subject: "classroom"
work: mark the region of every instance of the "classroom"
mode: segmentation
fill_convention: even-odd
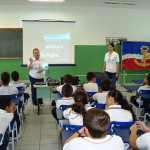
[[[150,20],[148,19],[150,14],[150,0],[81,0],[20,0],[0,0],[0,67],[0,73],[1,77],[0,82],[0,150],[25,150],[29,149],[36,150],[62,150],[91,149],[95,150],[108,149],[120,150],[125,149],[137,149],[150,150],[150,145],[149,141],[150,135],[150,58]],[[114,143],[118,142],[118,148]]]

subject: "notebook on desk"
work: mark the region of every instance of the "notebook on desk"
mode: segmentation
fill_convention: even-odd
[[[35,85],[46,85],[46,82],[35,82],[34,86]]]

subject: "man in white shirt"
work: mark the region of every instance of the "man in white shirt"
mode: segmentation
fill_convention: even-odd
[[[124,150],[124,145],[122,139],[118,136],[112,135],[114,136],[108,135],[107,135],[109,127],[110,121],[110,119],[107,113],[102,110],[98,108],[94,108],[87,111],[83,120],[84,127],[72,135],[65,143],[63,150],[111,150]],[[81,136],[85,136],[83,138],[79,137]]]
[[[109,79],[102,79],[101,82],[101,84],[99,92],[93,95],[90,99],[93,100],[97,100],[97,102],[102,104],[106,104],[106,98],[109,91],[112,87],[111,83]]]
[[[52,110],[52,113],[53,117],[57,120],[57,118],[56,109],[60,109],[58,108],[62,105],[71,105],[75,103],[74,99],[72,98],[74,97],[71,97],[73,93],[73,89],[71,85],[67,83],[62,87],[62,92],[63,98],[61,99],[56,101],[56,108],[55,106]]]
[[[88,81],[88,83],[84,84],[83,87],[86,92],[98,92],[98,86],[96,82],[96,77],[95,73],[91,72],[88,72],[86,76],[86,77]]]
[[[143,122],[139,121],[138,120],[135,124],[130,127],[131,132],[129,140],[130,147],[134,149],[135,150],[139,149],[143,149],[150,150],[150,141],[149,143],[150,137],[150,127],[147,127]],[[137,132],[139,130],[143,130],[141,131],[147,132],[139,137],[137,136]]]
[[[8,133],[5,133],[7,128],[12,120],[13,120],[14,116],[14,112],[16,109],[16,107],[14,103],[13,102],[10,106],[10,101],[11,99],[7,96],[0,96],[0,133],[3,134],[3,139],[0,144],[0,148],[1,150],[5,150],[7,147],[9,141],[9,137]]]

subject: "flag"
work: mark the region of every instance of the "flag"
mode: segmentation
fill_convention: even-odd
[[[150,42],[138,42],[124,41],[122,45],[122,70],[150,70]]]

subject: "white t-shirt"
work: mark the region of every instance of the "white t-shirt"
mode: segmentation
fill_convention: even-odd
[[[62,84],[64,85],[61,85],[57,87],[56,86],[56,90],[60,93],[62,92],[62,87],[66,84]],[[76,87],[72,85],[73,90],[73,94],[77,89]]]
[[[64,118],[69,119],[69,123],[72,125],[83,125],[83,119],[82,115],[78,114],[71,109],[73,108],[69,108],[65,110],[64,109],[63,114]],[[92,106],[91,108],[89,104],[88,103],[85,107],[86,112],[87,111],[92,108]]]
[[[106,104],[106,98],[109,91],[102,91],[104,92],[94,94],[93,97],[93,99],[98,101],[99,102],[97,103]]]
[[[47,67],[48,65],[45,61],[45,59],[43,58],[39,58],[41,59],[37,60],[33,57],[32,56],[33,62],[31,66],[31,68],[29,74],[30,76],[37,79],[41,79],[44,78],[45,72],[44,71],[40,73],[37,73],[37,72],[39,69],[43,69]],[[28,62],[28,67],[30,63],[31,62]]]
[[[150,150],[150,132],[148,132],[144,134],[137,138],[136,143],[136,144],[139,149],[143,149]]]
[[[71,105],[75,103],[75,102],[73,97],[68,97],[70,98],[63,98],[56,101],[56,107],[58,110],[60,106],[63,105]]]
[[[129,122],[133,121],[132,113],[130,111],[122,109],[121,106],[122,105],[113,105],[109,106],[110,107],[106,110],[104,111],[107,112],[109,114],[110,118],[110,122],[114,121],[123,122]]]
[[[121,138],[121,137],[114,135],[112,136],[108,135],[103,139],[99,140],[95,140],[88,137],[80,138],[82,137],[75,138],[70,141],[70,142],[65,144],[63,148],[63,150],[124,150],[124,147],[123,142]]]
[[[4,110],[0,109],[0,133],[4,135],[5,132],[7,128],[12,120],[14,116],[14,114],[12,113],[8,113]],[[1,142],[0,145],[2,144]]]
[[[140,90],[150,90],[150,86],[149,85],[146,85],[139,87],[138,92],[138,94]]]
[[[106,63],[106,67],[105,71],[112,73],[116,73],[116,68],[117,70],[116,66],[116,62],[117,63],[121,62],[119,61],[119,57],[118,53],[117,53],[113,51],[111,55],[110,56],[108,51],[105,55],[104,62]]]
[[[9,85],[7,86],[2,85],[0,88],[0,95],[7,95],[18,94],[18,89],[15,87]]]
[[[98,92],[98,87],[97,83],[91,82],[84,84],[83,87],[86,92]]]
[[[25,90],[26,86],[23,82],[16,81],[18,82],[13,82],[9,83],[10,86],[17,87],[23,87]]]

